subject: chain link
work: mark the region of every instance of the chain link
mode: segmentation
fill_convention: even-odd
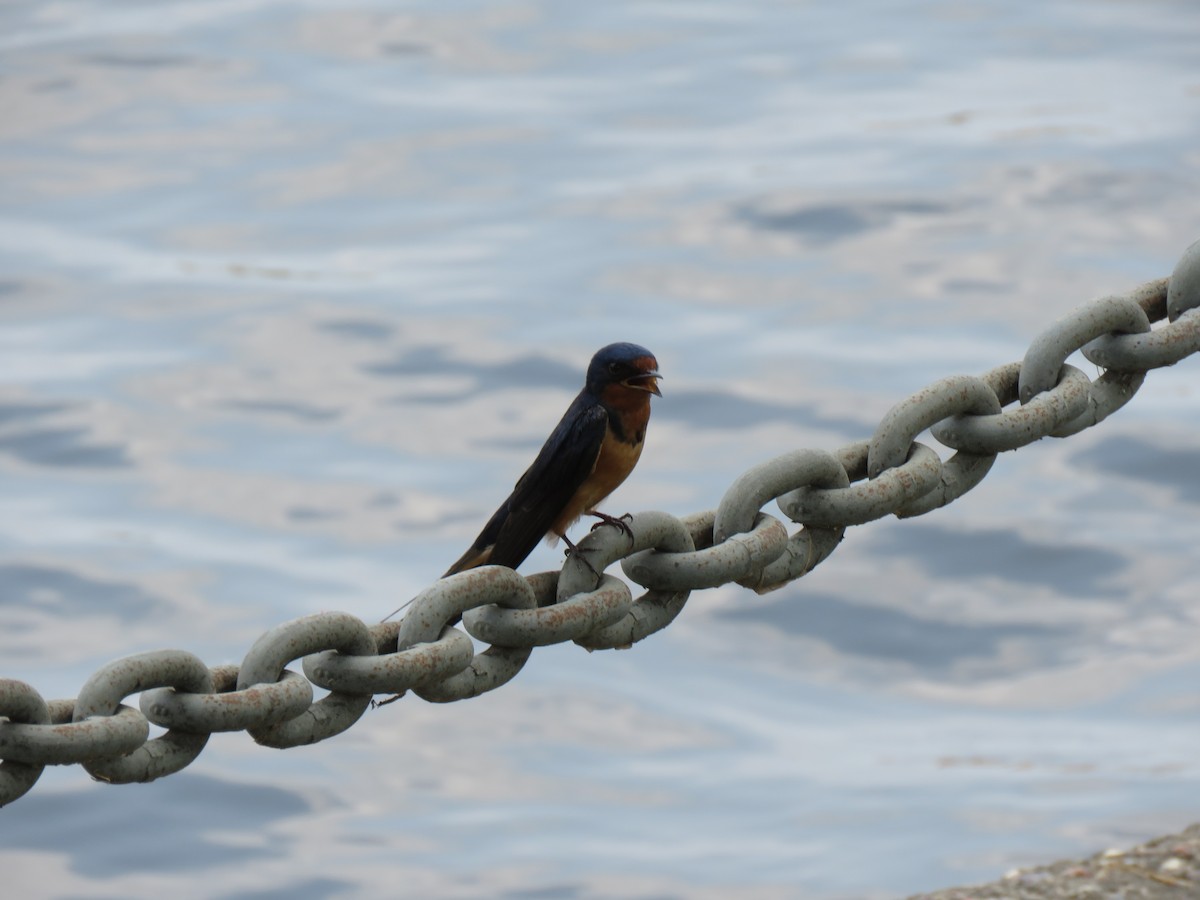
[[[938,441],[953,449],[981,454],[1002,452],[1019,448],[1046,437],[1083,414],[1089,403],[1091,381],[1084,372],[1074,366],[1063,364],[1057,384],[1048,390],[1036,395],[1020,407],[990,415],[953,415],[932,426],[931,432]],[[1016,400],[1021,363],[1015,362],[993,369],[980,377],[995,394],[1003,408]]]
[[[288,662],[328,650],[334,650],[354,656],[370,656],[377,650],[375,638],[363,622],[348,613],[324,612],[283,623],[262,636],[252,645],[240,668],[236,686],[240,691],[262,684],[273,684],[281,680]],[[248,732],[260,744],[281,749],[314,743],[342,732],[360,718],[372,700],[371,693],[331,691],[327,696],[312,704],[293,717],[248,728]]]
[[[313,683],[326,689],[353,693],[388,694],[402,695],[416,686],[445,679],[466,669],[474,654],[474,646],[469,637],[457,629],[449,629],[435,641],[419,644],[403,650],[396,650],[399,621],[375,625],[371,630],[377,646],[376,655],[350,656],[331,649],[306,657],[303,663],[304,673]]]
[[[140,701],[141,711],[152,724],[170,729],[206,733],[259,729],[271,724],[298,716],[311,705],[313,698],[312,686],[299,674],[285,670],[278,681],[241,690],[236,689],[239,667],[232,664],[209,669],[213,685],[213,693],[182,693],[172,688],[157,688],[143,692]]]
[[[736,582],[762,593],[804,576],[836,549],[848,527],[890,515],[914,517],[954,501],[981,481],[999,454],[1051,436],[1064,438],[1101,421],[1133,397],[1150,369],[1169,366],[1200,351],[1200,241],[1184,253],[1170,278],[1149,282],[1126,295],[1096,299],[1055,322],[1034,339],[1023,360],[994,368],[978,377],[954,376],[939,380],[898,403],[884,416],[871,439],[829,451],[795,450],[758,464],[736,479],[714,509],[679,518],[657,511],[623,517],[624,528],[604,523],[583,538],[560,570],[523,577],[510,569],[489,565],[440,580],[415,597],[402,619],[370,627],[348,613],[324,612],[281,624],[257,639],[240,666],[209,667],[181,650],[153,651],[113,661],[88,679],[76,700],[45,701],[29,684],[0,678],[0,807],[30,791],[46,765],[82,764],[96,779],[112,783],[147,781],[178,771],[195,759],[213,732],[246,730],[258,743],[282,749],[323,740],[347,729],[364,714],[375,695],[415,693],[429,702],[448,702],[477,696],[512,680],[536,647],[571,640],[590,650],[628,647],[672,622],[693,591]],[[1077,351],[1105,371],[1094,380],[1065,360]],[[648,589],[635,600],[626,583],[604,571],[618,560],[626,577]],[[926,431],[955,453],[946,461],[916,438]],[[762,510],[770,500],[799,528],[790,536],[784,522]],[[140,711],[121,702],[140,693]],[[330,693],[313,703],[313,683]],[[168,729],[149,740],[149,723]],[[285,667],[302,659],[303,676]],[[472,637],[491,646],[477,653]]]
[[[192,654],[177,650],[165,650],[139,654],[114,661],[101,668],[85,683],[74,705],[72,720],[76,724],[92,719],[104,721],[120,707],[123,698],[143,690],[166,686],[191,693],[204,694],[212,692],[212,676],[204,663]],[[204,748],[210,734],[171,729],[166,734],[145,742],[132,751],[82,760],[84,767],[95,779],[111,783],[146,782],[180,770],[192,762]],[[148,735],[148,723],[143,719],[143,729]]]

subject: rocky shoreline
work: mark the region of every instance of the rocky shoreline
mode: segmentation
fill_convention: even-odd
[[[980,886],[951,888],[912,896],[908,900],[1187,900],[1200,897],[1200,822],[1177,834],[1162,836],[1128,850],[1110,849],[1083,860],[1060,861],[1049,865],[1014,870],[995,882]]]

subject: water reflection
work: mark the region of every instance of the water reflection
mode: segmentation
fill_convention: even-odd
[[[1014,531],[986,529],[967,531],[915,522],[913,527],[888,530],[880,535],[873,547],[875,552],[910,560],[936,578],[955,581],[966,579],[988,579],[1051,588],[1068,595],[1117,598],[1126,595],[1117,576],[1127,569],[1127,562],[1110,548],[1093,548],[1044,537],[1029,539]],[[937,548],[935,553],[921,553],[920,547]]]
[[[21,462],[34,465],[76,468],[117,468],[130,466],[130,462],[124,448],[112,445],[100,445],[89,443],[87,430],[82,428],[42,428],[13,433],[0,433],[0,454],[7,454]]]
[[[608,504],[609,511],[711,509],[742,470],[782,451],[866,439],[889,406],[935,378],[1018,360],[1037,331],[1073,305],[1165,274],[1195,234],[1200,165],[1189,120],[1197,13],[1178,5],[876,3],[850,9],[763,3],[432,6],[165,2],[149,6],[11,4],[5,9],[0,234],[0,649],[5,672],[67,697],[112,656],[180,644],[213,663],[236,661],[268,626],[318,609],[345,608],[370,621],[390,612],[444,571],[523,470],[578,388],[592,351],[628,339],[653,348],[667,377],[640,467]],[[994,876],[1019,863],[1131,841],[1183,824],[1196,810],[1196,479],[1189,476],[1200,404],[1192,361],[1153,375],[1131,404],[1092,433],[1001,456],[987,481],[961,501],[924,519],[852,528],[836,555],[795,585],[764,598],[734,587],[695,594],[673,628],[625,654],[546,647],[504,691],[445,708],[405,697],[330,743],[282,754],[218,735],[192,770],[146,787],[98,788],[77,769],[53,770],[0,824],[0,867],[21,892],[42,897],[194,892],[200,865],[208,893],[232,896],[425,895],[874,897]],[[540,546],[524,570],[556,567],[562,551]]]
[[[108,582],[82,576],[78,573],[46,566],[9,564],[0,567],[0,577],[5,585],[5,593],[0,599],[0,606],[10,607],[10,614],[39,610],[56,620],[66,620],[72,617],[101,611],[114,619],[127,620],[159,611],[167,604],[135,585]]]
[[[756,208],[748,208],[738,212],[743,219],[755,227],[792,234],[816,246],[823,246],[872,231],[886,229],[900,217],[923,217],[944,218],[951,210],[946,206],[923,201],[892,202],[882,203],[874,201],[855,205],[813,205],[790,209],[768,203]]]
[[[1105,473],[1150,486],[1154,490],[1171,490],[1182,501],[1193,504],[1200,503],[1200,482],[1194,476],[1197,448],[1183,449],[1126,435],[1121,435],[1099,442],[1076,457],[1080,463]]]
[[[281,842],[262,837],[277,822],[310,813],[314,807],[299,794],[268,785],[248,784],[186,773],[170,780],[170,787],[149,807],[136,791],[118,792],[94,787],[81,792],[48,792],[29,798],[27,828],[5,836],[7,849],[39,850],[50,846],[61,847],[68,872],[88,879],[121,880],[131,872],[191,874],[217,866],[230,866],[281,858],[288,852]],[[97,832],[123,836],[107,842],[107,852],[101,856],[85,850]],[[211,823],[223,818],[237,825],[214,832]],[[184,856],[171,850],[184,845],[190,849]]]
[[[995,623],[957,623],[921,617],[897,610],[868,606],[839,597],[806,592],[804,596],[737,611],[727,610],[722,615],[737,621],[764,623],[786,634],[819,640],[839,654],[864,657],[884,662],[901,662],[930,676],[945,676],[968,661],[977,672],[984,663],[993,676],[1010,668],[1011,662],[1000,658],[1001,646],[1019,640],[1023,648],[1021,666],[1045,665],[1054,649],[1070,637],[1068,628]],[[1030,651],[1035,642],[1044,648],[1039,661]]]

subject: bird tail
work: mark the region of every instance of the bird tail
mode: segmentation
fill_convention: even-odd
[[[511,496],[496,511],[469,548],[447,571],[442,577],[446,577],[469,569],[488,564],[501,529],[508,518]]]
[[[463,571],[487,564],[491,554],[492,546],[480,547],[476,542],[441,576],[444,578]]]

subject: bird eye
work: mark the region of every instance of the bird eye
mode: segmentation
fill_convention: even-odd
[[[609,372],[615,375],[620,372],[621,368],[620,364],[616,362],[613,362],[608,365]]]

